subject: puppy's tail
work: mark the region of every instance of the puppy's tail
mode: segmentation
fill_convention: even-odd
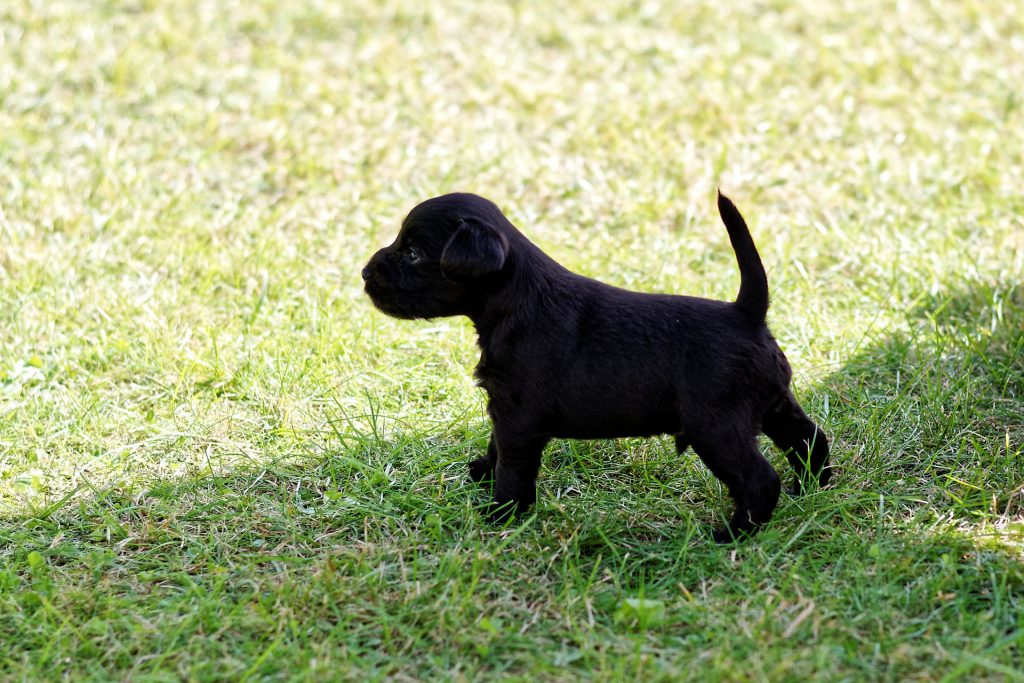
[[[769,304],[769,294],[766,273],[756,248],[743,218],[733,203],[719,191],[718,198],[718,205],[721,217],[727,229],[738,263],[741,276],[741,283],[735,306],[747,317],[756,322],[764,322]]]

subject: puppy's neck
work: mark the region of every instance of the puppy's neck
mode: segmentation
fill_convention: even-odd
[[[486,348],[488,341],[503,330],[510,330],[527,321],[532,325],[543,324],[546,318],[557,316],[558,293],[572,273],[544,253],[523,236],[517,234],[518,239],[511,250],[506,264],[498,278],[482,292],[477,306],[467,314],[473,323],[480,338],[481,347]]]

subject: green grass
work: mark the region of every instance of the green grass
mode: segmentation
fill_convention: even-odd
[[[272,2],[12,0],[0,6],[0,674],[4,680],[485,680],[1024,680],[1024,144],[1022,107],[1024,11],[1015,3],[838,2],[672,3],[604,2]],[[360,289],[359,268],[418,200],[457,188],[490,196],[536,242],[572,269],[630,288],[731,298],[739,277],[712,199],[719,184],[747,216],[770,275],[773,329],[796,370],[795,391],[833,440],[834,486],[781,504],[769,529],[743,545],[713,546],[707,531],[729,508],[724,493],[693,456],[677,457],[667,439],[553,443],[547,450],[535,515],[508,529],[489,528],[475,511],[486,497],[465,475],[465,463],[485,448],[488,431],[480,391],[473,386],[474,337],[467,321],[402,322],[374,312]],[[625,600],[651,600],[635,619]]]

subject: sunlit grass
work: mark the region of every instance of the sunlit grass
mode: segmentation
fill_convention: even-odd
[[[1021,678],[1024,505],[1024,203],[1023,12],[992,2],[521,3],[17,1],[0,6],[0,677],[14,679],[410,679],[869,680]],[[795,391],[833,439],[838,475],[831,489],[782,503],[770,528],[748,544],[712,546],[706,531],[729,505],[717,483],[692,455],[679,459],[665,439],[554,443],[547,452],[536,517],[510,530],[487,528],[473,508],[485,499],[463,469],[487,444],[483,398],[473,384],[474,336],[467,321],[397,322],[373,311],[361,291],[358,270],[418,200],[454,189],[488,195],[548,253],[575,270],[630,288],[731,298],[739,285],[735,263],[712,202],[719,185],[746,215],[770,276],[772,326],[796,370]],[[623,600],[643,598],[665,607],[644,629],[623,616]]]

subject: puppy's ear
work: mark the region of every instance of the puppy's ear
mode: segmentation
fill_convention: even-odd
[[[441,255],[440,266],[443,275],[452,282],[463,283],[500,270],[504,265],[508,251],[508,243],[506,237],[490,226],[474,218],[460,220],[459,226],[446,245]]]

